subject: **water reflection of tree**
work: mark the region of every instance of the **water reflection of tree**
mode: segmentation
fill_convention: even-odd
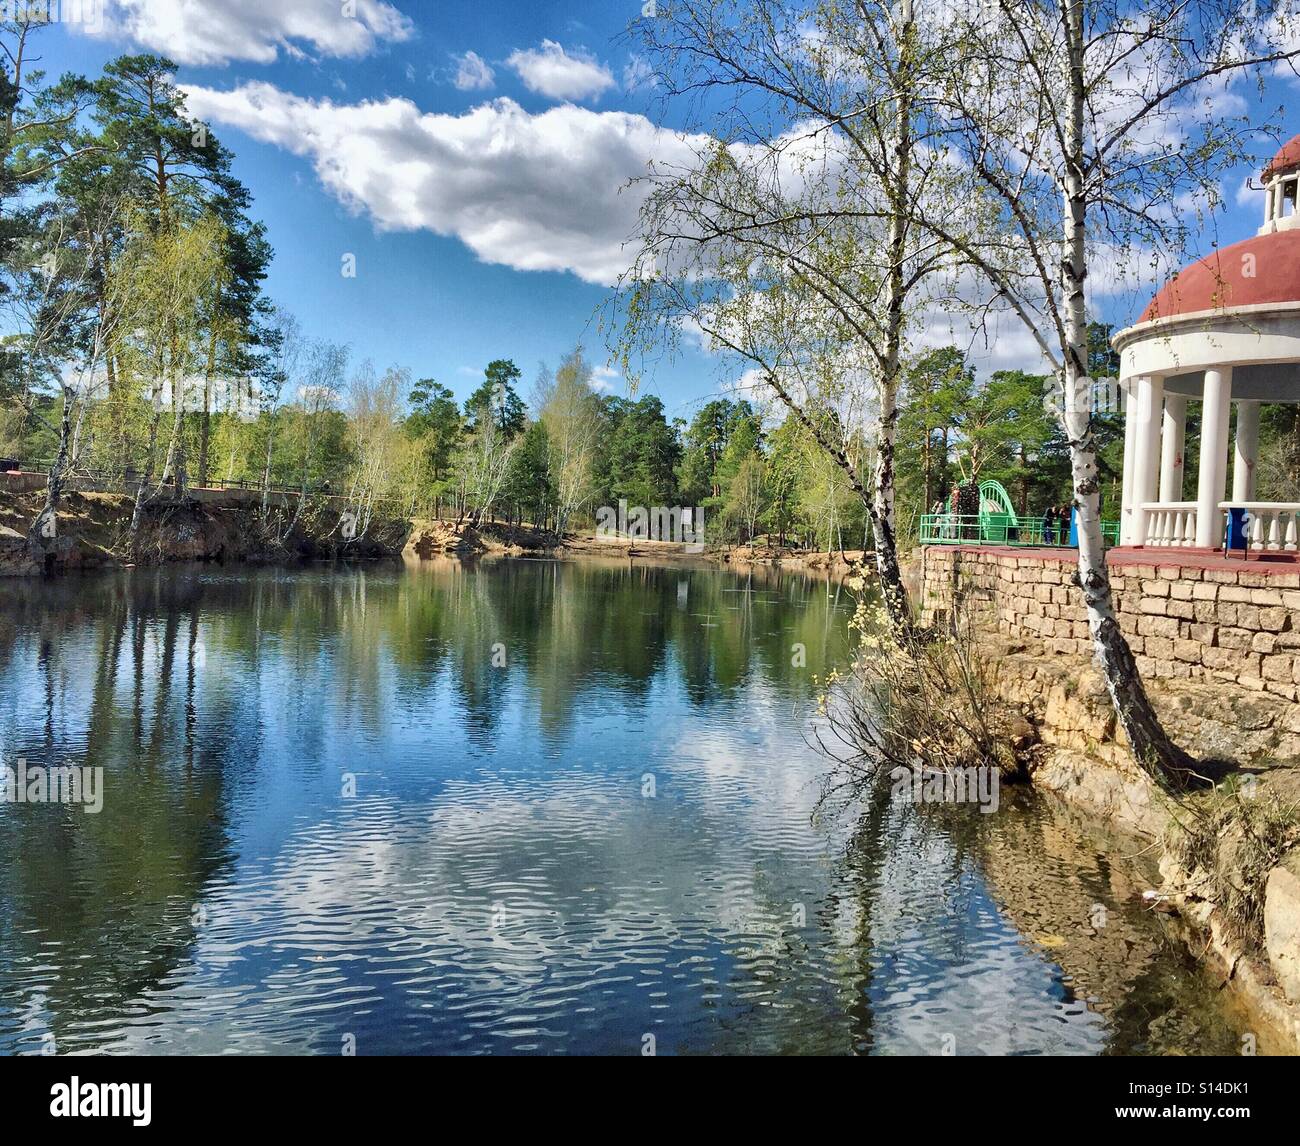
[[[455,700],[471,740],[491,746],[521,705],[545,736],[563,739],[596,702],[619,709],[652,703],[656,687],[677,687],[696,705],[731,702],[755,678],[782,686],[782,695],[811,696],[814,680],[838,656],[843,627],[831,624],[825,592],[813,582],[757,572],[741,581],[717,571],[532,562],[486,563],[479,569],[451,564],[406,572],[390,569],[223,574],[219,571],[147,570],[46,584],[15,583],[0,618],[0,744],[6,763],[102,765],[107,795],[100,815],[50,807],[4,808],[0,863],[5,873],[0,905],[0,998],[7,1011],[37,1015],[30,1031],[50,1030],[61,1049],[102,1045],[109,1036],[101,1022],[154,995],[194,952],[198,930],[192,914],[230,863],[232,806],[259,781],[253,767],[280,766],[317,774],[341,719],[381,739],[390,721],[412,715],[446,731],[434,709],[445,690]],[[293,728],[292,758],[270,760],[264,749],[268,727]],[[506,667],[491,663],[495,643],[505,645]],[[807,646],[805,664],[791,663],[794,643]]]
[[[891,809],[888,788],[882,785],[868,792],[846,850],[846,868],[853,899],[851,910],[855,924],[851,942],[848,946],[853,972],[845,978],[850,985],[845,1007],[850,1023],[849,1033],[850,1049],[857,1054],[867,1054],[873,1049],[875,1020],[872,998],[875,975],[874,961],[876,954],[872,931],[873,921],[881,899],[883,878],[889,847],[887,836]]]
[[[344,660],[329,667],[334,678],[372,682],[368,705],[380,706],[380,666],[391,662],[404,680],[413,674],[431,683],[446,672],[469,731],[480,745],[490,745],[508,709],[525,703],[541,734],[554,738],[565,736],[584,707],[595,703],[644,704],[665,676],[674,679],[697,707],[737,700],[755,674],[799,698],[814,695],[814,677],[843,657],[844,630],[827,612],[836,606],[813,581],[766,572],[747,584],[719,571],[621,564],[518,561],[484,562],[476,568],[449,561],[425,563],[402,577],[368,575],[366,615],[320,616],[315,623],[340,627]],[[293,627],[302,632],[308,602],[298,602]],[[506,666],[493,664],[493,646],[499,646]],[[798,665],[792,651],[797,642],[807,650]],[[262,627],[276,627],[276,618],[263,616]],[[301,594],[309,599],[320,590],[308,585]],[[678,588],[686,584],[684,606]]]
[[[58,634],[37,630],[7,647],[4,680],[23,679],[35,663],[44,680],[62,679],[63,687],[42,689],[45,724],[38,736],[22,726],[12,730],[9,764],[20,755],[31,765],[81,765],[104,768],[104,809],[95,815],[56,806],[16,806],[5,809],[6,830],[0,834],[0,862],[6,874],[1,949],[5,1006],[34,1017],[26,1024],[30,1035],[52,1034],[59,1049],[99,1045],[108,1035],[95,1024],[105,1016],[120,1016],[123,1001],[144,998],[180,964],[195,940],[191,912],[224,862],[224,774],[240,756],[239,714],[218,695],[205,700],[206,753],[196,757],[192,712],[197,701],[187,686],[178,697],[175,683],[193,681],[201,590],[180,580],[146,577],[79,582],[83,599],[73,602],[65,590],[52,587],[16,586],[33,616],[55,623]]]

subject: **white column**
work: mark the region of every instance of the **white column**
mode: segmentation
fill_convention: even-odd
[[[1183,498],[1185,460],[1185,438],[1187,398],[1181,395],[1165,394],[1161,448],[1159,498],[1160,502],[1180,502]]]
[[[1196,546],[1203,548],[1218,548],[1222,541],[1222,520],[1218,505],[1224,498],[1227,470],[1228,436],[1232,379],[1232,369],[1206,370],[1204,379],[1197,503]]]
[[[1232,501],[1237,502],[1248,502],[1254,500],[1256,481],[1256,469],[1260,424],[1260,402],[1251,400],[1237,401],[1237,412],[1233,474],[1233,484]]]
[[[1121,379],[1120,384],[1123,396],[1124,420],[1125,429],[1121,497],[1121,518],[1120,543],[1124,545],[1136,544],[1132,537],[1133,474],[1135,454],[1135,440],[1137,425],[1135,379]]]
[[[1157,489],[1163,397],[1163,378],[1156,376],[1145,376],[1137,379],[1137,426],[1135,432],[1135,453],[1133,474],[1131,516],[1133,524],[1133,544],[1142,545],[1146,539],[1146,512],[1142,507],[1143,503],[1157,500]]]

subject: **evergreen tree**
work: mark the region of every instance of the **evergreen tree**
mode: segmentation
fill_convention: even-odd
[[[539,526],[544,525],[554,504],[554,492],[549,471],[549,440],[546,425],[539,420],[528,425],[518,448],[511,457],[510,468],[503,487],[502,500],[508,513],[513,511],[521,520],[526,517]]]
[[[490,415],[505,440],[510,441],[523,432],[526,422],[525,406],[514,386],[521,376],[521,370],[510,360],[494,360],[486,367],[484,380],[465,403],[467,430],[471,433],[477,429],[480,419]]]

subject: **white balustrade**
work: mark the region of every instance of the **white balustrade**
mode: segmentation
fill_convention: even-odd
[[[1194,545],[1196,534],[1197,502],[1151,502],[1142,504],[1146,523],[1146,536],[1142,543],[1147,546],[1182,547]]]
[[[1290,552],[1300,551],[1300,503],[1266,502],[1243,502],[1220,502],[1220,509],[1241,508],[1247,510],[1248,520],[1247,527],[1252,548],[1271,551]]]

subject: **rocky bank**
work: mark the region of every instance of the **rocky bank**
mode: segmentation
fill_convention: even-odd
[[[1282,695],[1186,678],[1150,678],[1147,688],[1160,716],[1180,744],[1197,755],[1214,788],[1175,802],[1158,789],[1132,758],[1098,670],[1083,654],[1045,652],[1041,642],[1008,637],[989,628],[980,632],[981,655],[997,665],[992,677],[998,695],[1018,708],[1035,729],[1043,747],[1032,777],[1036,787],[1133,838],[1135,851],[1156,852],[1163,882],[1150,896],[1152,909],[1165,913],[1168,924],[1239,999],[1267,1036],[1266,1044],[1300,1053],[1300,817],[1300,707]],[[1272,852],[1255,845],[1249,824],[1218,814],[1227,793],[1236,793],[1248,810],[1274,808],[1287,826],[1271,837],[1291,841]],[[1249,888],[1261,888],[1256,904],[1233,903]],[[1258,927],[1243,928],[1241,918],[1254,912]]]
[[[288,515],[265,528],[257,502],[244,499],[215,500],[192,497],[156,502],[147,508],[136,545],[130,545],[129,529],[133,508],[132,498],[122,494],[71,491],[65,495],[58,517],[55,571],[64,572],[185,561],[216,562],[281,563],[322,559],[370,560],[399,555],[411,528],[407,521],[374,522],[364,538],[345,544],[340,535],[338,515],[327,505],[315,505],[282,537],[277,533],[287,527]],[[0,576],[36,575],[43,571],[27,545],[26,530],[41,506],[42,491],[0,496]]]

